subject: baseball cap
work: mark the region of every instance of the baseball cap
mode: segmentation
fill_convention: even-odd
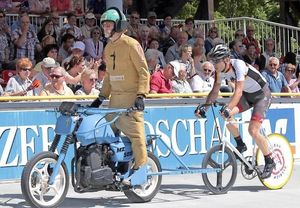
[[[73,46],[72,49],[72,50],[75,49],[80,49],[82,51],[86,50],[85,49],[85,44],[81,41],[76,41]]]
[[[173,66],[174,70],[174,73],[177,78],[179,73],[179,72],[181,68],[180,63],[179,62],[175,60],[176,61],[172,61],[168,63],[172,66]]]
[[[88,13],[85,15],[85,19],[96,19],[95,15],[92,13]]]
[[[149,11],[151,12],[148,12],[147,18],[153,17],[157,18],[157,16],[155,12],[153,11]]]
[[[58,66],[56,63],[56,62],[53,58],[47,57],[43,59],[42,64],[44,67],[49,68],[53,68]]]

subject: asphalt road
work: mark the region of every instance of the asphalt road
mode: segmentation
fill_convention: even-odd
[[[99,207],[116,207],[120,208],[133,207],[145,208],[149,207],[162,208],[184,208],[186,207],[191,208],[195,207],[200,208],[215,208],[213,207],[232,208],[238,207],[249,208],[257,207],[262,208],[298,208],[300,205],[300,163],[299,159],[295,164],[292,176],[288,184],[283,188],[279,190],[269,190],[264,187],[257,178],[249,181],[244,179],[239,172],[235,184],[227,194],[219,195],[213,195],[208,192],[203,183],[201,175],[197,174],[189,175],[163,176],[162,185],[159,192],[151,202],[140,204],[130,203],[126,197],[122,192],[111,192],[105,191],[81,194],[75,193],[70,186],[67,197],[61,207],[68,208]],[[28,207],[21,193],[19,182],[0,182],[0,207],[14,207],[12,208]]]

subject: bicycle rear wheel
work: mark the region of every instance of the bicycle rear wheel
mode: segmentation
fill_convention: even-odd
[[[228,191],[233,185],[236,179],[237,175],[237,164],[236,159],[232,151],[227,147],[225,147],[224,156],[224,160],[222,159],[223,155],[222,150],[222,145],[218,145],[213,147],[206,153],[202,163],[202,168],[219,168],[222,170],[219,172],[207,173],[203,173],[202,176],[205,185],[209,190],[210,191],[215,194],[223,194],[228,192]],[[224,161],[224,167],[221,166],[223,166],[222,161]]]
[[[294,163],[293,154],[291,148],[291,147],[288,141],[283,135],[274,133],[275,134],[271,134],[268,136],[269,144],[269,148],[271,149],[272,153],[272,157],[276,164],[276,168],[273,171],[271,177],[270,177],[266,179],[262,179],[258,173],[258,175],[260,180],[264,186],[268,188],[273,190],[282,188],[289,180],[292,174]],[[264,161],[264,157],[261,151],[259,150],[258,149],[256,156],[257,163],[258,167],[263,167],[265,162]]]

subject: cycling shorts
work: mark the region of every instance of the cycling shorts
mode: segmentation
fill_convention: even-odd
[[[237,106],[239,108],[239,112],[243,112],[253,107],[253,111],[252,113],[251,120],[254,120],[262,123],[265,118],[266,114],[267,111],[271,103],[271,93],[269,89],[268,84],[264,84],[266,85],[260,90],[256,92],[252,93],[243,92],[243,94]]]

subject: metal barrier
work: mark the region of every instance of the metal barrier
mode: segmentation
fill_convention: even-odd
[[[283,55],[287,52],[292,52],[296,53],[299,58],[300,54],[300,28],[282,24],[246,17],[239,17],[237,18],[231,18],[216,20],[195,20],[195,27],[198,27],[202,29],[205,35],[206,35],[210,27],[215,26],[219,29],[219,35],[224,41],[227,44],[234,39],[234,34],[237,29],[242,29],[246,35],[246,25],[251,24],[256,28],[255,35],[256,39],[261,43],[261,48],[264,52],[265,44],[265,40],[268,38],[273,38],[276,44],[275,49],[279,56]],[[37,32],[41,27],[44,20],[47,16],[30,15],[30,19]],[[7,19],[9,26],[18,19],[17,14],[7,14]],[[66,22],[65,16],[60,16],[60,27]],[[173,24],[184,24],[184,20],[177,20],[172,20]],[[80,27],[84,22],[83,17],[78,17],[78,23]],[[157,19],[157,25],[162,24],[163,20],[161,19]],[[148,21],[145,19],[141,19],[141,23],[144,24]]]

